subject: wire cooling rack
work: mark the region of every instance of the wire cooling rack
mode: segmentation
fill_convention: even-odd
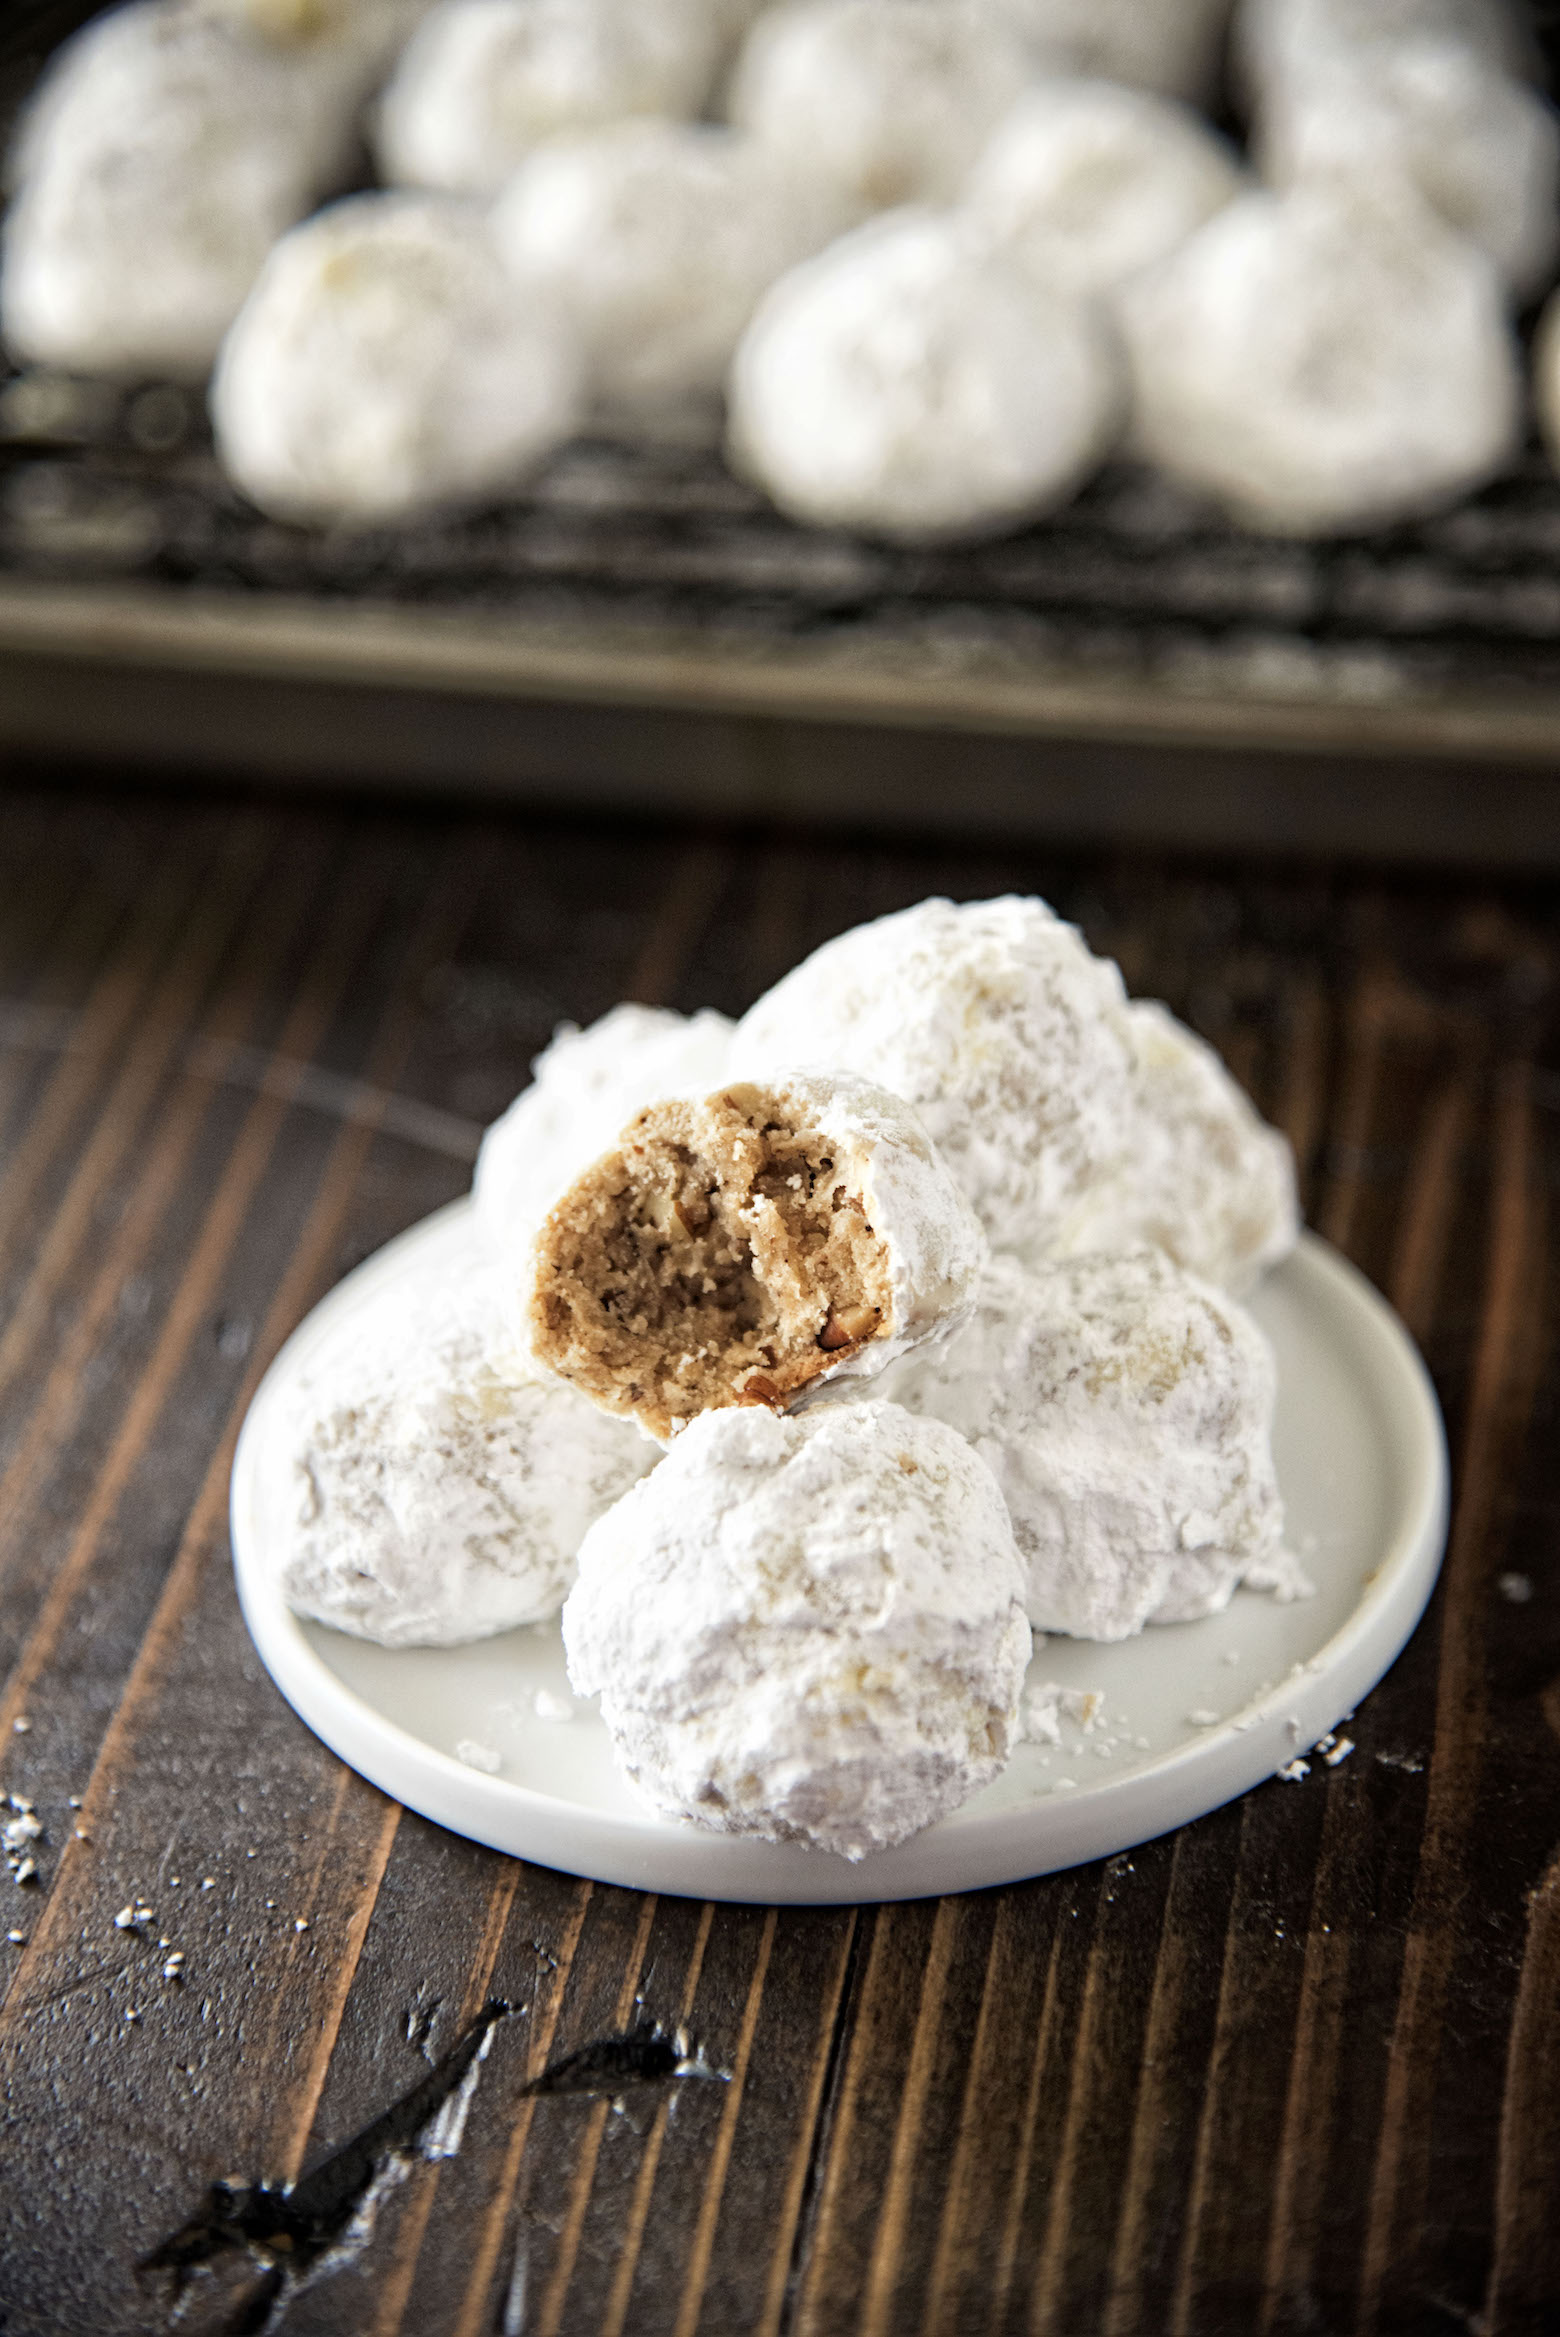
[[[157,382],[127,388],[22,370],[0,378],[0,646],[16,657],[130,659],[376,687],[414,685],[457,695],[613,702],[1027,734],[1554,761],[1560,758],[1560,481],[1535,439],[1512,474],[1438,517],[1353,539],[1295,543],[1255,537],[1142,468],[1112,464],[1065,510],[1016,535],[974,546],[915,550],[792,526],[722,464],[718,414],[690,410],[652,436],[603,431],[564,449],[522,495],[469,516],[382,531],[304,530],[267,521],[227,484],[214,458],[200,394]],[[0,104],[17,104],[51,43],[88,11],[78,0],[22,8],[0,39]],[[1560,9],[1533,10],[1540,45],[1552,51]],[[35,697],[24,734],[47,745]]]

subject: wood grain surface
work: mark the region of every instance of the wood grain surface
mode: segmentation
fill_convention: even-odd
[[[1560,903],[1553,890],[813,837],[70,793],[13,776],[0,801],[0,1788],[36,1807],[35,1879],[1,1878],[0,2330],[8,2337],[284,2330],[288,2337],[1172,2337],[1552,2337],[1560,2322],[1560,1499],[1551,1199],[1560,1169]],[[463,1189],[476,1129],[508,1101],[557,1019],[588,1020],[621,996],[736,1010],[820,938],[935,889],[971,895],[1040,889],[1212,1039],[1298,1146],[1310,1219],[1389,1292],[1426,1348],[1448,1414],[1457,1504],[1442,1587],[1410,1649],[1349,1725],[1356,1752],[1114,1860],[998,1892],[862,1910],[713,1907],[606,1888],[503,1859],[398,1810],[315,1742],[268,1683],[239,1620],[227,1559],[225,1485],[238,1421],[269,1355],[319,1294],[390,1235]],[[682,2025],[717,2077],[676,2076],[665,2038]]]

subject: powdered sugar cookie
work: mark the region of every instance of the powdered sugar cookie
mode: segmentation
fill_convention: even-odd
[[[960,905],[936,898],[855,929],[823,945],[757,1002],[738,1026],[733,1060],[753,1077],[790,1059],[839,1066],[878,1082],[911,1103],[997,1247],[1043,1251],[1061,1241],[1087,1195],[1123,1159],[1133,1131],[1135,1060],[1119,973],[1113,963],[1093,957],[1079,934],[1037,899],[1008,898]]]
[[[1533,394],[1538,420],[1553,462],[1560,468],[1560,295],[1551,295],[1540,319],[1533,343]]]
[[[643,119],[548,142],[525,163],[494,208],[494,235],[518,284],[537,288],[568,315],[583,343],[594,388],[609,399],[630,401],[719,389],[739,338],[762,291],[791,266],[825,244],[843,223],[836,207],[756,140],[709,125]]]
[[[1445,504],[1499,472],[1518,446],[1523,392],[1500,282],[1488,259],[1407,192],[1388,197],[1317,184],[1287,194],[1253,193],[1222,210],[1170,259],[1127,286],[1118,305],[1134,374],[1134,434],[1141,451],[1182,483],[1212,494],[1248,525],[1298,535],[1365,528]]]
[[[1519,298],[1529,296],[1550,280],[1560,236],[1560,126],[1549,100],[1499,70],[1464,40],[1417,36],[1312,65],[1276,87],[1262,104],[1256,149],[1264,176],[1279,189],[1324,180],[1369,191],[1395,179],[1412,187],[1442,218],[1485,250]]]
[[[409,43],[379,105],[374,145],[382,173],[391,183],[468,193],[495,194],[538,144],[551,136],[645,114],[691,117],[705,99],[724,38],[715,12],[693,0],[657,0],[653,7],[630,0],[442,0]]]
[[[1264,1123],[1215,1052],[1157,1002],[1137,1001],[1126,1010],[1136,1058],[1137,1105],[1134,1137],[1120,1169],[1088,1198],[1075,1240],[1080,1248],[1111,1250],[1147,1241],[1167,1252],[1181,1267],[1239,1296],[1291,1251],[1300,1233],[1294,1162],[1287,1139]]]
[[[1027,76],[1020,48],[974,8],[957,4],[928,5],[925,0],[790,0],[761,14],[742,51],[727,94],[728,117],[864,212],[914,201],[940,201],[956,196],[983,143]]]
[[[378,522],[492,493],[513,484],[576,428],[582,401],[582,364],[565,320],[511,283],[479,212],[444,198],[368,194],[334,206],[278,244],[224,346],[211,393],[218,449],[235,482],[261,507],[285,517]]]
[[[454,1646],[555,1612],[573,1577],[575,1552],[588,1527],[654,1463],[654,1450],[629,1425],[614,1421],[555,1381],[525,1376],[498,1323],[491,1263],[474,1234],[452,1262],[447,1255],[434,1275],[404,1276],[318,1350],[293,1398],[290,1517],[283,1581],[288,1603],[299,1613],[387,1646]]]
[[[1298,1572],[1282,1551],[1283,1512],[1270,1449],[1276,1378],[1268,1343],[1244,1309],[1155,1250],[1143,1248],[1032,1267],[1010,1257],[992,1260],[974,1319],[942,1354],[901,1364],[884,1383],[893,1400],[960,1429],[991,1467],[1002,1489],[1027,1571],[1026,1607],[1034,1628],[1106,1641],[1131,1636],[1147,1623],[1187,1620],[1219,1610],[1241,1580],[1298,1589]]]
[[[658,1470],[591,1530],[563,1622],[571,1680],[579,1693],[595,1696],[630,1782],[662,1813],[720,1831],[798,1843],[856,1860],[896,1844],[950,1812],[1000,1772],[1018,1735],[1017,1703],[1030,1651],[1017,1552],[992,1475],[955,1432],[882,1403],[861,1403],[785,1419],[754,1411],[708,1413],[689,1427]]]
[[[190,6],[147,0],[93,22],[58,54],[12,155],[12,173],[20,188],[5,221],[0,320],[11,351],[31,361],[112,376],[203,377],[274,241],[340,179],[351,156],[353,106],[332,74],[314,75],[302,54],[283,53]]]
[[[948,1334],[967,1311],[987,1249],[983,1233],[914,1114],[895,1095],[847,1074],[784,1073],[763,1082],[725,1085],[700,1102],[670,1101],[645,1109],[549,1212],[532,1247],[520,1301],[524,1335],[536,1363],[666,1441],[702,1410],[741,1403],[781,1408],[828,1381],[873,1375],[912,1346]]]
[[[964,196],[964,213],[990,243],[1017,261],[1040,282],[1083,295],[1107,295],[1141,269],[1169,255],[1246,184],[1233,151],[1192,112],[1170,101],[1107,82],[1052,79],[1032,84],[1000,124],[975,166]]]
[[[807,524],[850,527],[909,540],[978,535],[1018,525],[1065,500],[1102,458],[1118,428],[1121,406],[1116,354],[1090,310],[1065,294],[1041,292],[1012,261],[982,250],[959,218],[907,208],[871,222],[781,279],[763,298],[734,358],[729,387],[731,457],[782,509]]]
[[[1371,0],[1367,8],[1355,0],[1240,0],[1232,25],[1231,60],[1239,90],[1249,105],[1258,107],[1311,76],[1356,66],[1368,73],[1373,61],[1402,43],[1425,37],[1458,40],[1471,48],[1491,66],[1515,76],[1542,79],[1542,67],[1527,16],[1504,0]]]

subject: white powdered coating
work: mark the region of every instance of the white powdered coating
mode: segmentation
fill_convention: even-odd
[[[473,1190],[478,1222],[495,1256],[519,1264],[541,1220],[563,1193],[641,1109],[654,1102],[705,1095],[727,1074],[734,1023],[710,1009],[688,1017],[663,1009],[621,1003],[584,1030],[565,1023],[533,1065],[533,1082],[486,1132],[476,1163]]]
[[[726,97],[729,118],[867,210],[955,196],[982,145],[1027,75],[1021,49],[976,9],[948,0],[793,0],[762,13],[743,48]]]
[[[524,164],[492,213],[495,239],[518,284],[538,289],[568,315],[585,348],[593,389],[601,396],[628,401],[719,389],[741,332],[766,287],[849,223],[807,179],[753,139],[714,126],[643,119],[551,141]]]
[[[1443,505],[1500,471],[1519,445],[1523,387],[1500,282],[1488,258],[1406,191],[1388,197],[1318,184],[1286,194],[1254,193],[1226,207],[1172,257],[1125,288],[1118,305],[1134,376],[1138,449],[1175,478],[1217,497],[1246,525],[1294,536],[1361,529]]]
[[[312,72],[334,71],[358,100],[369,93],[434,4],[434,0],[198,0],[198,5],[256,39],[286,50],[306,53]]]
[[[1050,73],[1096,77],[1198,102],[1207,102],[1215,92],[1230,0],[987,0],[993,18],[1020,38],[1037,64]]]
[[[1133,1140],[1121,1168],[1090,1196],[1072,1240],[1079,1249],[1113,1250],[1146,1241],[1165,1251],[1182,1267],[1239,1297],[1294,1248],[1300,1227],[1293,1155],[1283,1134],[1265,1124],[1214,1050],[1157,1002],[1137,1001],[1127,1011],[1137,1062],[1137,1106]]]
[[[893,1400],[961,1428],[998,1476],[1028,1572],[1027,1607],[1035,1628],[1109,1641],[1133,1635],[1147,1623],[1189,1620],[1222,1609],[1240,1580],[1294,1592],[1302,1580],[1282,1549],[1283,1513],[1270,1454],[1275,1371],[1266,1341],[1244,1310],[1155,1251],[1142,1249],[1031,1268],[1011,1257],[992,1261],[975,1321],[942,1355],[902,1365],[885,1384]]]
[[[855,527],[909,541],[975,535],[1014,526],[1065,500],[1102,458],[1119,425],[1122,389],[1116,352],[1089,308],[1064,293],[1042,291],[1010,259],[984,251],[961,217],[909,208],[875,219],[782,278],[765,296],[737,350],[729,385],[731,458],[785,511],[807,524]]]
[[[1027,1742],[1062,1747],[1062,1722],[1086,1736],[1093,1733],[1104,1715],[1105,1699],[1101,1690],[1074,1690],[1054,1681],[1027,1684],[1020,1704],[1024,1735]]]
[[[383,176],[392,183],[484,194],[496,193],[536,146],[551,136],[638,115],[690,116],[700,109],[719,59],[726,31],[716,10],[692,0],[511,0],[443,0],[411,40],[379,105],[374,147]]]
[[[1401,44],[1425,37],[1462,41],[1492,67],[1517,76],[1543,76],[1527,13],[1498,0],[1347,0],[1240,0],[1232,31],[1232,65],[1247,102],[1259,106],[1311,76],[1354,68],[1368,74],[1375,62]]]
[[[1026,1609],[1035,1628],[1106,1641],[1131,1636],[1148,1623],[1188,1620],[1219,1610],[1242,1579],[1294,1591],[1300,1580],[1282,1550],[1283,1512],[1270,1450],[1276,1383],[1272,1353],[1260,1330],[1238,1305],[1155,1250],[1144,1248],[1029,1267],[1013,1257],[993,1259],[974,1321],[946,1350],[899,1366],[884,1385],[892,1399],[961,1429],[991,1467],[1002,1489],[1027,1571]]]
[[[579,1693],[597,1695],[619,1759],[632,1782],[659,1812],[717,1830],[796,1842],[857,1859],[901,1841],[954,1809],[999,1773],[1019,1735],[1017,1705],[1030,1649],[1018,1556],[992,1475],[956,1433],[875,1401],[786,1419],[750,1410],[706,1413],[683,1434],[662,1465],[587,1535],[563,1624],[571,1679]]]
[[[10,164],[19,193],[6,219],[0,321],[10,350],[28,360],[107,375],[201,378],[276,239],[340,179],[351,157],[353,98],[333,71],[315,71],[309,54],[278,50],[179,0],[145,0],[94,22],[61,50],[23,127]]]
[[[390,1646],[455,1645],[553,1614],[569,1587],[584,1532],[654,1463],[654,1451],[629,1424],[613,1420],[558,1382],[526,1377],[499,1327],[490,1260],[474,1233],[461,1250],[402,1278],[322,1345],[295,1391],[290,1422],[292,1506],[282,1588],[291,1608],[340,1630]]]
[[[1247,184],[1232,149],[1188,109],[1171,101],[1103,81],[1044,80],[1022,95],[987,144],[965,189],[964,212],[982,235],[1039,281],[1082,295],[1108,295],[1138,271],[1166,257]]]
[[[6,184],[18,188],[64,150],[81,157],[118,135],[122,172],[143,149],[171,148],[173,161],[187,160],[188,141],[197,141],[194,169],[208,169],[215,144],[242,114],[252,115],[256,136],[282,148],[277,167],[296,169],[300,148],[316,171],[349,163],[351,123],[339,104],[345,65],[332,30],[323,24],[285,38],[268,36],[257,21],[260,0],[129,0],[96,16],[57,47],[20,117],[6,157]]]
[[[223,348],[210,399],[219,452],[232,477],[258,505],[283,517],[377,522],[476,498],[510,485],[572,432],[582,409],[582,365],[568,324],[548,304],[512,285],[476,209],[444,198],[373,193],[352,198],[308,221],[277,245]]]
[[[1560,179],[1560,128],[1549,100],[1507,76],[1462,40],[1420,36],[1314,66],[1270,94],[1259,120],[1258,157],[1264,177],[1278,188],[1324,181],[1372,189],[1395,179],[1413,188],[1447,223],[1483,247],[1519,298],[1536,293],[1552,275],[1560,229],[1556,198]]]
[[[1134,1107],[1134,1054],[1119,972],[1039,900],[1012,897],[960,905],[936,898],[853,930],[823,945],[756,1003],[736,1029],[732,1057],[746,1077],[795,1063],[850,1070],[881,1084],[910,1103],[997,1247],[1041,1251],[1062,1240],[1087,1193],[1121,1161],[1131,1137]]]

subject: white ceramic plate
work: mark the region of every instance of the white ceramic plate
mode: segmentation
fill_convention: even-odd
[[[463,1834],[520,1857],[615,1884],[714,1899],[801,1903],[891,1900],[1001,1884],[1114,1853],[1206,1813],[1272,1775],[1346,1716],[1399,1653],[1425,1606],[1444,1548],[1448,1473],[1439,1409],[1421,1360],[1395,1316],[1356,1270],[1314,1236],[1262,1286],[1252,1305],[1277,1350],[1280,1390],[1275,1445],[1291,1536],[1317,1586],[1313,1597],[1288,1603],[1241,1590],[1223,1614],[1109,1646],[1052,1638],[1036,1650],[1030,1681],[1101,1692],[1104,1702],[1089,1729],[1063,1719],[1058,1744],[1023,1743],[1003,1777],[923,1836],[855,1865],[828,1854],[725,1837],[651,1816],[619,1776],[594,1707],[577,1703],[572,1720],[540,1716],[536,1701],[568,1697],[557,1621],[454,1650],[386,1650],[293,1617],[277,1589],[291,1476],[280,1422],[286,1392],[322,1335],[387,1283],[459,1241],[469,1203],[459,1202],[414,1227],[359,1267],[316,1308],[272,1364],[245,1422],[235,1459],[230,1516],[239,1594],[253,1639],[273,1679],[303,1719],[347,1762],[405,1805]],[[456,1756],[460,1744],[499,1764],[491,1775]]]

